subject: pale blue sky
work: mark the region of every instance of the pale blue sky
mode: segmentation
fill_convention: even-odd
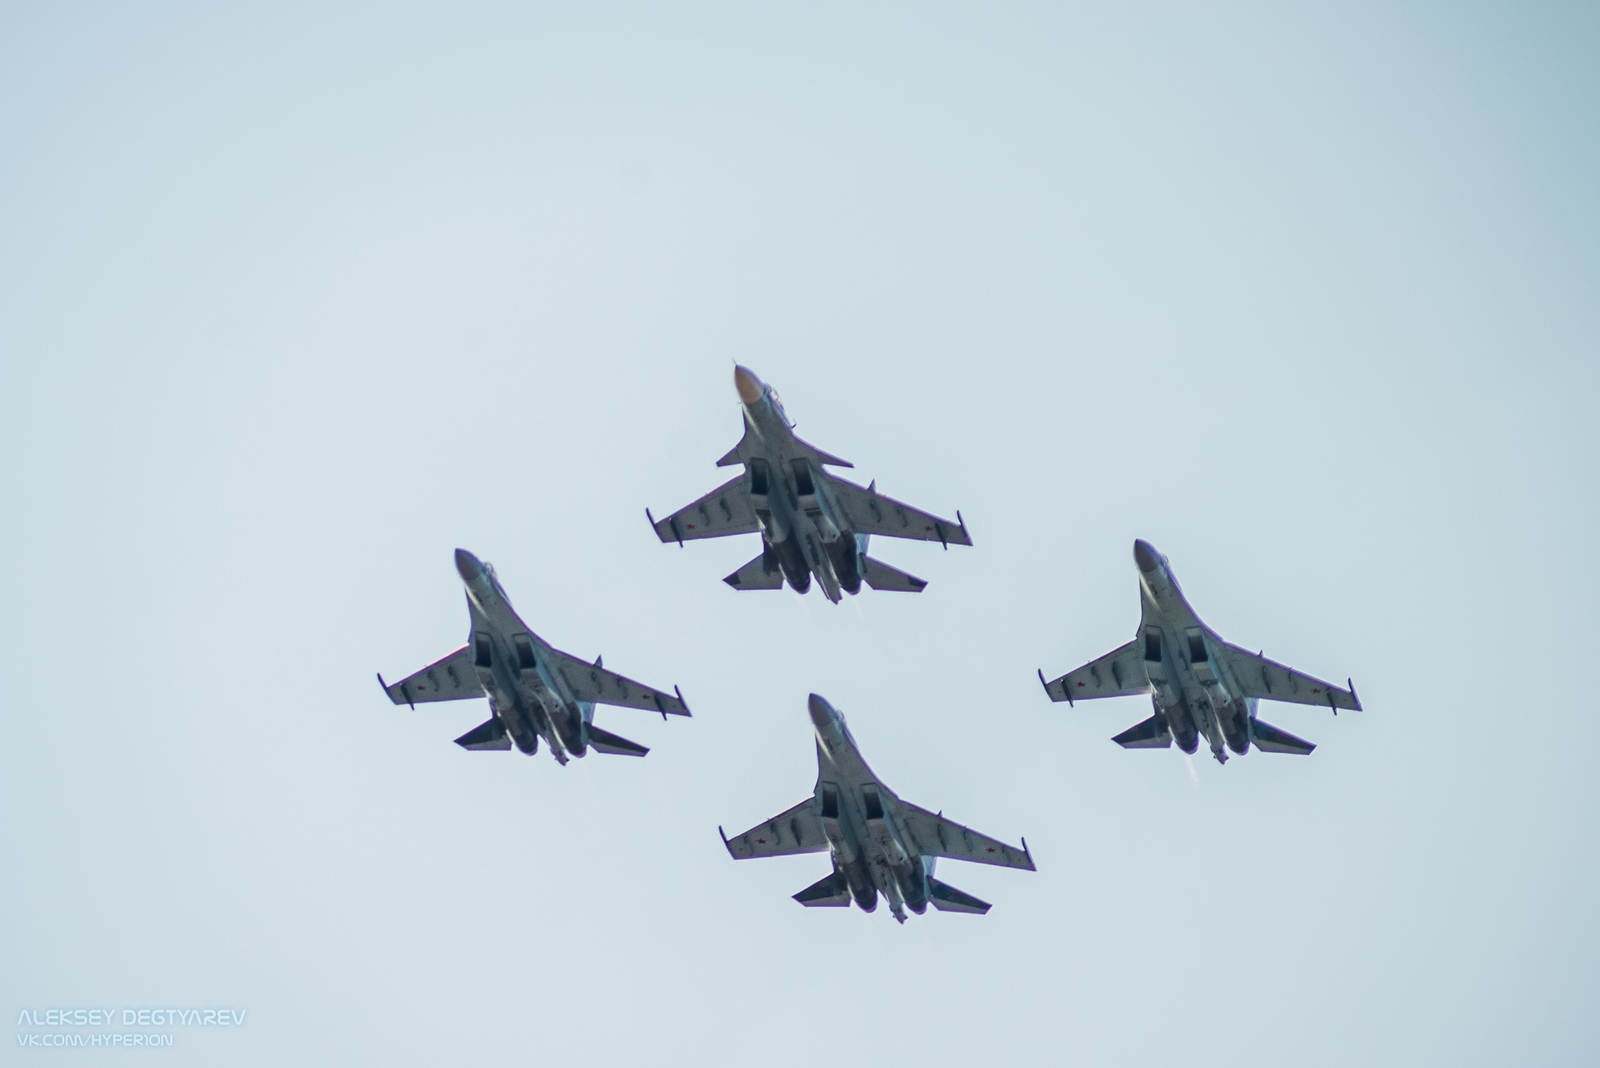
[[[1595,568],[1600,314],[1600,12],[1588,5],[714,5],[11,5],[0,10],[0,481],[10,518],[0,539],[0,1007],[231,1004],[251,1013],[237,1034],[180,1033],[162,1064],[778,1064],[1409,1065],[1580,1064],[1600,1059]],[[646,524],[725,478],[713,465],[741,430],[729,372],[738,359],[776,385],[803,435],[905,501],[968,519],[973,550],[887,542],[876,555],[931,582],[920,597],[736,594],[717,580],[755,553],[755,541],[661,547]],[[1265,705],[1263,717],[1320,745],[1306,760],[1255,753],[1224,766],[1172,752],[1124,752],[1107,739],[1148,713],[1139,699],[1052,706],[1033,672],[1060,673],[1129,639],[1137,621],[1133,538],[1165,551],[1199,613],[1227,638],[1361,691],[1361,715]],[[948,863],[939,876],[996,904],[986,918],[802,910],[787,897],[826,872],[819,856],[735,864],[717,839],[799,801],[816,774],[803,699],[814,689],[842,708],[873,767],[907,799],[1034,849],[1037,875]],[[483,704],[393,709],[372,674],[402,675],[459,644],[467,621],[450,553],[459,544],[492,561],[526,620],[557,646],[686,694],[691,721],[602,709],[601,725],[654,747],[646,761],[464,753],[449,741],[485,716]]]

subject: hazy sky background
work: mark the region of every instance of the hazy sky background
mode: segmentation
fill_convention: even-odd
[[[20,1007],[225,1005],[249,1010],[238,1033],[181,1030],[160,1064],[601,1064],[1566,1065],[1600,1060],[1595,533],[1600,514],[1600,8],[1574,4],[1084,5],[8,5],[0,9],[0,486],[9,516],[0,539],[0,1002],[6,1059],[113,1060],[122,1053],[18,1053],[11,1025]],[[662,547],[646,525],[726,478],[712,463],[739,438],[735,359],[777,386],[801,434],[908,503],[968,520],[974,549],[875,541],[875,555],[931,582],[921,596],[735,593],[719,581],[758,550],[756,539]],[[1124,752],[1107,739],[1149,713],[1144,699],[1053,706],[1033,672],[1061,673],[1130,639],[1137,624],[1134,537],[1165,551],[1197,611],[1226,638],[1360,691],[1364,714],[1264,704],[1262,717],[1319,744],[1311,758]],[[939,877],[995,904],[987,918],[803,910],[788,897],[827,872],[823,856],[734,863],[717,840],[800,801],[816,776],[805,695],[817,690],[845,711],[871,764],[904,798],[1033,849],[1037,874],[946,863]],[[551,643],[687,696],[692,720],[602,708],[597,723],[654,748],[645,761],[462,752],[450,740],[486,716],[483,702],[395,709],[377,688],[461,644],[467,624],[453,547],[493,560],[518,610]]]

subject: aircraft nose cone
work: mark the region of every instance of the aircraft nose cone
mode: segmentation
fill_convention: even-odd
[[[1146,574],[1154,573],[1159,566],[1159,556],[1150,544],[1142,540],[1136,540],[1134,544],[1134,558],[1139,569]]]
[[[809,695],[808,704],[808,709],[812,722],[817,729],[824,729],[833,721],[833,709],[826,700],[815,693]]]
[[[477,579],[482,570],[482,566],[479,560],[470,552],[459,548],[455,550],[455,566],[463,581],[471,582]]]
[[[734,375],[736,389],[742,402],[746,404],[753,404],[760,400],[763,394],[763,389],[761,381],[754,373],[741,365],[736,365]]]

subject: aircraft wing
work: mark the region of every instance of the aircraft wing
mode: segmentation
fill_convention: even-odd
[[[842,479],[829,477],[828,482],[836,500],[846,514],[845,518],[856,533],[918,540],[939,541],[944,544],[968,545],[972,543],[963,523],[942,519],[877,493],[875,488],[864,488]]]
[[[664,519],[652,522],[659,539],[665,543],[752,533],[761,529],[742,474]]]
[[[483,692],[477,673],[471,662],[468,646],[464,646],[395,684],[384,683],[385,690],[395,704],[413,704],[481,697]]]
[[[1148,693],[1151,687],[1134,641],[1126,644],[1088,664],[1045,684],[1046,691],[1054,702]]]
[[[1026,848],[1018,849],[978,833],[969,828],[900,800],[895,814],[900,827],[913,841],[906,844],[922,855],[939,857],[1028,870],[1036,869]]]
[[[1362,710],[1354,690],[1346,690],[1309,676],[1276,662],[1227,643],[1223,643],[1230,670],[1243,689],[1242,696],[1284,702],[1326,706],[1336,709]]]
[[[815,811],[815,797],[810,797],[782,813],[731,839],[724,835],[724,842],[730,854],[736,859],[822,852],[828,849],[828,844]]]
[[[680,694],[663,692],[557,650],[552,649],[545,655],[550,668],[559,674],[576,700],[655,711],[662,713],[686,716],[690,713]]]

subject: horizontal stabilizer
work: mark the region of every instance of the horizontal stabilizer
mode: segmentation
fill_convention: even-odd
[[[849,905],[851,897],[848,885],[842,874],[836,871],[813,884],[793,896],[794,900],[807,907],[844,907]]]
[[[587,736],[590,747],[601,753],[612,755],[625,755],[643,757],[649,752],[648,748],[591,725],[587,726]]]
[[[512,743],[502,722],[497,715],[454,740],[457,744],[468,750],[508,750],[512,748]]]
[[[1266,752],[1308,755],[1315,749],[1315,745],[1260,720],[1255,720],[1252,729],[1254,743],[1259,750]]]
[[[941,911],[975,914],[985,914],[991,908],[990,904],[965,893],[935,879],[929,878],[929,898],[935,908]]]
[[[863,568],[862,577],[871,588],[881,591],[912,592],[920,592],[927,585],[926,581],[898,570],[870,557],[862,557]]]
[[[724,579],[725,583],[738,590],[772,590],[782,588],[784,580],[782,572],[775,559],[770,560],[771,566],[768,570],[769,554],[763,553]]]
[[[1133,749],[1166,748],[1172,744],[1172,736],[1165,720],[1159,716],[1154,716],[1117,735],[1112,740],[1125,748]]]

